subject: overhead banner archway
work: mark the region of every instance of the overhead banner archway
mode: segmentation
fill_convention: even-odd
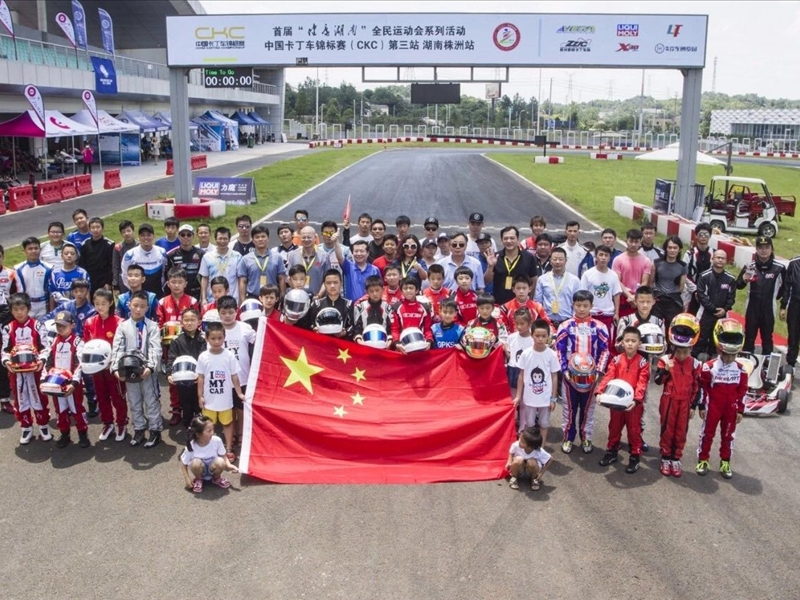
[[[692,212],[702,76],[705,65],[708,15],[554,14],[427,13],[349,14],[212,15],[167,17],[167,57],[171,72],[171,93],[176,142],[187,144],[184,157],[175,146],[176,202],[189,202],[191,187],[188,152],[188,104],[183,104],[184,69],[226,65],[282,67],[300,66],[341,67],[410,67],[414,66],[527,68],[552,67],[680,69],[684,76],[682,126],[675,211],[688,217]]]

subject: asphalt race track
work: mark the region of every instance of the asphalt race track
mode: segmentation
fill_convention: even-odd
[[[10,415],[0,413],[0,485],[1,586],[3,598],[73,598],[142,597],[414,599],[465,598],[515,599],[539,596],[550,598],[800,598],[796,545],[800,538],[798,417],[793,405],[783,417],[746,418],[737,431],[732,480],[726,481],[714,470],[703,478],[693,472],[699,422],[691,420],[682,479],[665,478],[658,472],[658,387],[650,386],[645,437],[651,447],[636,475],[624,474],[628,447],[623,443],[620,462],[604,469],[597,464],[607,438],[608,410],[598,407],[592,455],[559,452],[560,406],[553,414],[548,447],[556,462],[540,491],[510,490],[506,481],[405,486],[327,486],[273,485],[235,474],[229,491],[208,487],[200,496],[184,490],[177,460],[186,436],[181,427],[165,432],[165,443],[151,450],[98,439],[101,424],[94,418],[89,431],[93,447],[56,449],[54,442],[18,446],[19,428]],[[297,205],[309,208],[313,222],[341,212],[348,193],[353,194],[354,210],[392,217],[406,212],[416,224],[431,213],[450,225],[465,226],[467,213],[480,209],[490,225],[527,222],[539,210],[557,227],[569,217],[562,207],[543,200],[517,179],[475,153],[399,151],[369,158],[303,198]],[[711,469],[717,468],[718,436],[711,452]],[[167,412],[168,394],[163,387],[162,405]]]

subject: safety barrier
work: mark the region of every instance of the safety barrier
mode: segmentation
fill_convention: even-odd
[[[61,189],[62,184],[60,180],[54,180],[56,181],[41,182],[36,185],[36,191],[35,198],[37,206],[47,205],[60,202],[62,200]]]
[[[607,153],[600,153],[592,152],[590,154],[590,158],[596,160],[623,160],[623,154]]]
[[[67,200],[72,199],[78,196],[76,185],[75,177],[66,177],[59,180],[61,184],[61,200]]]
[[[35,204],[33,194],[33,187],[29,185],[22,186],[10,187],[8,192],[9,196],[9,210],[13,212],[34,208]]]
[[[203,169],[207,168],[207,156],[203,154],[201,155],[193,155],[191,158],[191,170],[196,170]]]
[[[6,212],[5,200],[2,201],[0,201],[0,215],[4,215]]]
[[[105,171],[104,188],[105,190],[111,189],[120,188],[122,185],[120,177],[120,172],[119,168],[114,170],[109,170]]]
[[[172,175],[174,175],[174,164],[172,159],[168,159],[166,162],[166,174],[167,176]]]
[[[536,156],[534,160],[535,164],[564,164],[564,157],[558,156]]]
[[[75,177],[77,195],[80,196],[91,194],[93,193],[92,182],[92,176],[87,174],[88,175],[79,175]]]

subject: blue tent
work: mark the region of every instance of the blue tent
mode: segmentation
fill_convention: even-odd
[[[263,125],[270,125],[270,122],[262,118],[259,114],[255,112],[252,112],[247,114],[247,116],[258,124]]]
[[[256,120],[241,111],[234,112],[229,118],[235,120],[241,125],[251,126],[259,124]]]
[[[191,120],[199,126],[201,143],[205,151],[217,151],[234,150],[238,149],[238,134],[239,122],[228,118],[216,111],[206,111],[204,114]]]
[[[141,111],[124,111],[115,117],[120,121],[138,126],[143,133],[168,131],[170,126],[160,121],[158,121],[150,117]]]

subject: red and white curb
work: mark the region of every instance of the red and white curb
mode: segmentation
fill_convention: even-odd
[[[623,160],[623,154],[611,153],[604,153],[590,152],[590,159],[597,160]]]
[[[560,156],[537,156],[533,159],[535,164],[564,164],[564,157]]]

